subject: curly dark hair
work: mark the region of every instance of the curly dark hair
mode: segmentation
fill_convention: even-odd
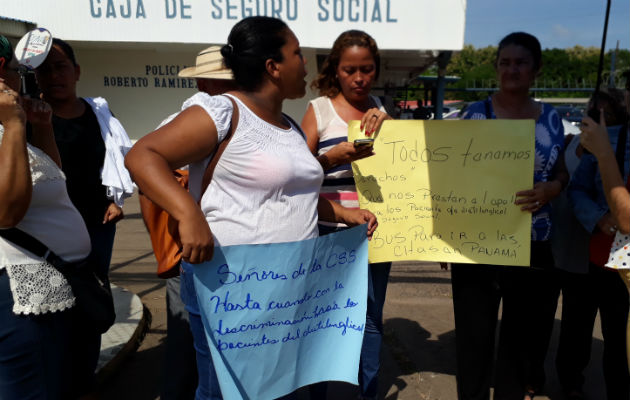
[[[321,70],[317,77],[311,84],[311,88],[318,90],[320,96],[335,97],[341,90],[337,77],[337,71],[342,53],[346,49],[355,46],[367,48],[371,53],[375,63],[376,70],[376,74],[375,78],[378,79],[380,68],[380,54],[375,40],[368,33],[358,30],[349,30],[341,34],[335,41],[330,53],[325,60]]]

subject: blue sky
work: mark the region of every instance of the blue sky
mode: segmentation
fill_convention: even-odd
[[[525,31],[537,36],[544,48],[565,48],[577,45],[599,47],[601,44],[606,6],[606,0],[467,0],[465,43],[480,47],[497,44],[503,36],[514,31]],[[620,43],[620,48],[630,49],[630,0],[612,0],[606,48],[614,48],[618,39]]]

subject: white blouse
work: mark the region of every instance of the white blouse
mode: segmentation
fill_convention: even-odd
[[[318,155],[324,154],[340,143],[348,140],[348,123],[341,118],[335,109],[333,104],[330,98],[326,96],[320,96],[310,102],[317,122],[318,144]],[[324,179],[325,185],[321,187],[320,193],[323,197],[336,202],[347,208],[359,208],[359,203],[356,186],[353,177],[352,167],[350,163],[346,163],[333,168],[325,172]],[[320,225],[336,228],[347,227],[344,223],[336,223],[324,221],[319,221]],[[387,112],[378,97],[370,95],[372,101],[381,112]]]
[[[68,197],[65,181],[65,176],[59,167],[41,150],[29,144],[27,148],[33,186],[31,202],[26,214],[17,226],[46,245],[61,258],[68,261],[76,261],[87,257],[91,249],[89,236],[82,218]],[[14,303],[13,311],[17,314],[37,314],[62,310],[74,306],[74,297],[68,284],[63,275],[45,261],[22,248],[0,237],[0,270],[6,268],[9,277]],[[0,125],[0,142],[4,132]]]
[[[323,172],[319,163],[308,149],[305,139],[298,128],[291,123],[291,129],[281,129],[259,118],[239,100],[232,96],[239,108],[239,119],[237,129],[218,162],[211,182],[201,198],[200,204],[218,246],[285,242],[302,240],[317,237],[317,207],[319,191],[323,178]],[[184,102],[183,109],[193,106],[201,106],[215,122],[220,142],[224,139],[229,131],[232,113],[232,102],[224,96],[210,96],[204,93],[199,93]],[[189,189],[194,198],[199,199],[201,181],[210,157],[190,165]]]

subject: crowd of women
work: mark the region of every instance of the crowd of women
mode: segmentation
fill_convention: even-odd
[[[373,155],[371,146],[356,146],[347,139],[348,121],[358,119],[365,134],[371,137],[390,116],[370,88],[379,77],[380,57],[375,40],[363,31],[346,31],[338,37],[312,86],[321,96],[310,102],[300,126],[282,111],[283,100],[304,97],[306,70],[298,39],[283,21],[266,17],[248,17],[234,26],[220,51],[238,89],[216,96],[201,92],[186,100],[179,114],[137,142],[125,157],[125,164],[141,191],[176,219],[182,247],[181,294],[190,318],[198,372],[197,399],[222,399],[200,317],[192,276],[193,264],[212,259],[214,246],[305,240],[367,222],[369,237],[378,226],[375,215],[359,207],[350,162]],[[460,399],[489,399],[491,385],[496,399],[532,399],[544,389],[544,364],[560,291],[564,294],[561,339],[556,368],[568,398],[582,399],[583,370],[589,360],[594,314],[600,309],[605,343],[604,364],[608,399],[628,399],[630,381],[626,359],[625,327],[628,314],[628,292],[620,275],[604,268],[614,233],[630,231],[630,201],[627,189],[630,142],[616,153],[612,150],[627,132],[628,109],[613,93],[595,102],[603,110],[600,124],[586,117],[580,142],[565,140],[561,119],[553,107],[529,98],[530,87],[543,66],[540,42],[529,33],[511,33],[499,43],[495,64],[500,87],[489,99],[472,104],[463,115],[464,119],[534,119],[536,155],[533,183],[524,183],[515,203],[525,212],[532,212],[531,268],[484,265],[452,265],[452,279],[457,351],[457,388]],[[80,70],[71,47],[57,38],[50,54],[36,74],[45,102],[18,96],[19,78],[8,41],[0,41],[0,195],[0,227],[17,227],[35,236],[63,258],[71,261],[89,257],[97,272],[106,278],[116,221],[122,217],[121,203],[128,181],[109,187],[99,170],[122,168],[120,159],[108,167],[105,146],[108,140],[126,141],[114,119],[103,100],[78,98],[74,89]],[[82,331],[72,311],[73,295],[62,275],[42,260],[0,237],[0,313],[0,398],[77,398],[89,395],[93,380],[96,335]],[[382,314],[391,263],[369,264],[367,319],[359,366],[359,398],[378,398],[379,359],[383,329]],[[591,251],[578,261],[565,235],[558,235],[567,220],[584,230],[582,239]],[[192,196],[175,181],[172,170],[189,165]],[[326,399],[326,382],[310,386],[311,399]],[[495,342],[500,301],[503,305],[496,357]],[[213,156],[218,158],[210,177],[204,175]],[[564,162],[571,159],[571,177]]]

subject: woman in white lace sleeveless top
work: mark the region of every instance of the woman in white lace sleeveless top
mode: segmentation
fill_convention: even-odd
[[[72,309],[75,300],[68,282],[57,269],[24,249],[0,237],[0,399],[34,398],[65,399],[75,397],[71,380],[75,370],[82,367],[74,360],[77,352],[73,345],[73,335],[76,330]],[[17,92],[20,82],[16,63],[6,39],[0,35],[0,147],[0,229],[15,227],[35,237],[66,261],[75,261],[85,258],[90,250],[90,241],[82,218],[70,201],[66,190],[65,177],[59,166],[59,157],[52,132],[50,106],[37,100],[20,100]],[[26,142],[26,115],[33,127],[32,145]]]
[[[317,158],[325,172],[325,177],[321,190],[321,196],[349,208],[359,208],[356,188],[350,163],[374,154],[371,145],[358,146],[348,142],[348,121],[361,119],[361,127],[368,137],[372,136],[386,119],[391,119],[377,97],[370,95],[371,86],[379,76],[380,58],[376,42],[366,33],[355,29],[343,33],[337,38],[329,55],[322,66],[322,71],[311,86],[319,90],[320,97],[310,102],[302,123],[310,150]],[[368,302],[366,324],[359,368],[359,383],[362,398],[376,398],[378,391],[377,385],[383,327],[382,314],[391,263],[369,264],[368,279]],[[347,228],[344,224],[320,221],[319,230],[321,235]],[[325,399],[326,388],[324,383],[311,386],[311,397]]]
[[[226,66],[232,69],[239,90],[215,98],[200,92],[185,102],[181,113],[169,123],[138,141],[126,157],[126,164],[136,182],[144,194],[171,214],[179,223],[183,259],[181,280],[183,298],[189,313],[198,360],[199,376],[198,399],[213,399],[222,398],[214,380],[212,361],[209,355],[192,282],[191,264],[211,260],[214,246],[295,241],[317,237],[317,217],[353,225],[367,222],[370,236],[376,226],[376,219],[369,211],[345,208],[318,197],[323,175],[320,165],[310,152],[299,128],[281,112],[283,100],[304,97],[306,71],[298,40],[284,22],[270,17],[249,17],[234,26],[222,51]],[[237,117],[236,128],[217,164],[207,191],[200,193],[201,181],[209,159],[217,146],[229,132],[233,112]],[[195,199],[175,182],[171,170],[190,163],[190,190]]]

